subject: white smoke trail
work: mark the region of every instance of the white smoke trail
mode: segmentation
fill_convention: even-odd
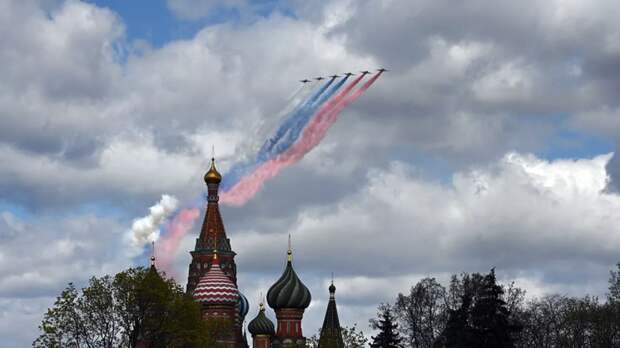
[[[137,253],[141,252],[147,244],[158,239],[160,233],[159,229],[161,225],[178,207],[178,199],[171,195],[163,194],[159,202],[149,208],[149,215],[134,220],[128,236],[130,244]]]

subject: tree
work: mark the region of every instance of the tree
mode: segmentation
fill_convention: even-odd
[[[610,272],[609,284],[608,303],[608,310],[609,314],[614,318],[612,321],[612,337],[611,341],[614,346],[620,346],[620,264],[618,262],[616,271],[612,270]]]
[[[357,329],[357,325],[356,323],[351,327],[344,326],[341,329],[342,336],[345,348],[360,348],[365,347],[368,341],[363,332]]]
[[[399,294],[394,307],[395,313],[399,321],[401,330],[409,346],[417,348],[431,348],[439,335],[442,333],[445,328],[447,320],[447,298],[446,289],[433,278],[424,278],[411,288],[409,295]]]
[[[503,288],[497,284],[494,268],[490,273],[485,276],[480,290],[475,303],[471,311],[471,322],[477,347],[500,348],[510,348],[514,347],[514,337],[520,330],[520,326],[511,323],[510,316],[511,314],[503,298],[504,292]]]
[[[460,305],[458,308],[449,310],[448,319],[444,333],[438,338],[434,344],[434,347],[459,348],[466,348],[475,347],[473,339],[473,331],[471,327],[469,319],[473,297],[471,291],[465,291],[461,296]]]
[[[434,342],[434,347],[464,348],[475,347],[514,347],[514,342],[517,338],[521,327],[520,322],[511,309],[515,310],[522,305],[524,291],[511,284],[506,292],[503,287],[497,283],[494,270],[484,276],[478,273],[461,275],[461,279],[455,276],[452,277],[447,297],[448,317],[444,332]]]
[[[616,271],[612,270],[610,271],[609,286],[608,300],[613,303],[620,304],[620,264],[618,262]]]
[[[46,313],[40,326],[41,334],[33,343],[33,347],[65,347],[78,348],[82,347],[97,348],[135,347],[139,344],[144,347],[154,348],[165,347],[214,347],[215,341],[214,333],[227,323],[206,323],[201,318],[200,307],[190,296],[185,294],[180,286],[171,279],[167,279],[158,274],[154,267],[150,269],[132,268],[118,274],[113,278],[109,276],[91,278],[87,287],[78,292],[71,283],[59,296],[53,306]]]
[[[378,335],[371,337],[372,341],[370,345],[371,348],[398,348],[402,347],[401,343],[402,339],[398,331],[398,326],[392,313],[392,308],[386,304],[381,304],[378,308],[378,318],[370,320],[371,328],[379,330]]]
[[[368,341],[363,332],[357,329],[357,324],[355,324],[351,327],[345,326],[341,327],[341,332],[345,348],[360,348],[365,347]],[[319,343],[320,335],[320,328],[319,332],[306,339],[306,348],[314,348],[318,347]]]

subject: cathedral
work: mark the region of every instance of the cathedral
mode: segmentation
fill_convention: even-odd
[[[203,320],[224,319],[232,323],[230,331],[223,334],[219,342],[227,348],[243,348],[249,346],[243,329],[245,318],[250,308],[248,300],[239,290],[237,284],[237,271],[234,259],[236,255],[226,234],[218,203],[218,191],[222,177],[216,168],[214,159],[212,159],[210,168],[204,177],[208,190],[207,205],[202,226],[193,251],[190,252],[192,260],[189,266],[188,278],[186,291],[193,296],[194,300],[201,304]],[[293,268],[293,257],[289,242],[285,267],[281,276],[267,291],[267,303],[275,313],[277,326],[265,315],[266,309],[263,303],[259,303],[257,315],[249,322],[247,327],[252,337],[252,347],[257,348],[306,348],[306,340],[302,332],[302,323],[304,311],[310,305],[311,299],[310,291],[303,283]],[[330,296],[318,344],[318,348],[344,348],[335,300],[335,288],[333,281],[329,289]]]

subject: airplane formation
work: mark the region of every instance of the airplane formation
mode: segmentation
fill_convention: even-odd
[[[349,72],[345,72],[347,73],[343,73],[343,75],[348,77],[353,76],[356,74]],[[365,71],[361,71],[359,72],[363,75],[369,74],[373,73],[367,70],[366,70]],[[304,80],[300,80],[300,82],[305,84],[306,83],[313,81],[309,79],[302,79]],[[326,77],[322,77],[320,76],[313,79],[319,81],[326,79]],[[379,68],[381,69],[377,69],[377,71],[382,72],[386,72],[390,70],[383,68]],[[327,77],[334,79],[340,77],[340,76],[335,74]]]

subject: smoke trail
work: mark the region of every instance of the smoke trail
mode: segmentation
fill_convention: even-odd
[[[180,210],[166,228],[167,232],[156,245],[157,266],[168,273],[174,275],[172,265],[178,245],[188,230],[192,228],[194,222],[199,216],[200,212],[198,208],[185,208]]]
[[[324,113],[319,113],[316,117],[312,119],[306,130],[304,130],[303,140],[298,144],[299,150],[292,149],[302,156],[318,144],[325,136],[328,130],[336,121],[341,111],[358,98],[382,75],[383,71],[380,71],[357,90],[338,103],[327,107]],[[307,149],[304,153],[302,149]]]
[[[286,116],[295,112],[302,107],[309,98],[316,84],[316,80],[302,85],[288,98],[284,108],[274,117],[268,117],[261,125],[259,129],[255,134],[255,138],[251,140],[253,142],[252,149],[254,153],[258,152],[261,146],[263,146],[264,139],[267,139],[277,129],[278,125],[282,124]]]
[[[140,253],[143,249],[145,245],[159,238],[159,226],[177,209],[178,201],[174,196],[163,194],[159,202],[149,208],[150,213],[147,216],[134,220],[128,236],[130,243],[136,254]]]
[[[325,101],[324,94],[327,89],[337,79],[333,77],[328,81],[323,86],[295,112],[279,127],[274,136],[266,140],[265,143],[256,156],[258,162],[266,161],[274,153],[274,149],[278,145],[277,149],[284,147],[281,142],[284,137],[290,138],[289,134],[296,128],[304,124],[308,114],[312,115],[312,114],[320,104],[319,103]],[[339,83],[327,93],[327,97],[334,93],[343,84]]]
[[[298,92],[293,93],[293,99],[285,107],[274,119],[276,121],[270,121],[269,124],[264,124],[254,137],[257,139],[265,139],[269,133],[273,132],[277,129],[274,125],[283,124],[282,119],[288,116],[296,114],[302,107],[308,103],[309,100],[314,98],[319,94],[315,92],[312,97],[308,97],[314,88],[315,82],[302,85]],[[241,177],[255,168],[258,164],[257,155],[247,160],[234,164],[228,171],[224,177],[221,186],[223,191],[235,184]],[[256,143],[248,147],[253,151],[260,152],[260,149],[264,147],[271,137],[260,146]]]
[[[323,94],[313,103],[301,111],[290,129],[282,138],[279,142],[271,144],[271,148],[265,154],[259,154],[259,160],[263,161],[268,159],[285,151],[298,139],[301,132],[307,124],[311,117],[315,114],[316,110],[338,91],[347,80],[349,76],[347,76],[342,79],[327,92]]]
[[[262,186],[265,181],[270,179],[279,173],[280,170],[296,162],[312,149],[323,139],[331,125],[336,121],[337,117],[344,107],[348,105],[356,99],[380,77],[381,71],[361,87],[350,95],[348,95],[355,85],[361,81],[362,75],[355,80],[332,101],[324,106],[310,122],[304,131],[299,141],[285,152],[265,162],[249,175],[242,178],[231,190],[220,195],[222,203],[233,205],[242,205],[255,195]]]
[[[246,161],[235,164],[224,176],[221,185],[221,190],[226,191],[236,184],[243,176],[252,171],[263,162],[267,160],[276,154],[282,152],[291,145],[298,136],[299,131],[295,130],[303,128],[308,119],[326,98],[324,96],[328,97],[337,91],[344,82],[339,83],[328,92],[324,93],[337,78],[332,78],[327,82],[308,99],[302,102],[276,130],[274,135],[266,140],[255,157]]]

